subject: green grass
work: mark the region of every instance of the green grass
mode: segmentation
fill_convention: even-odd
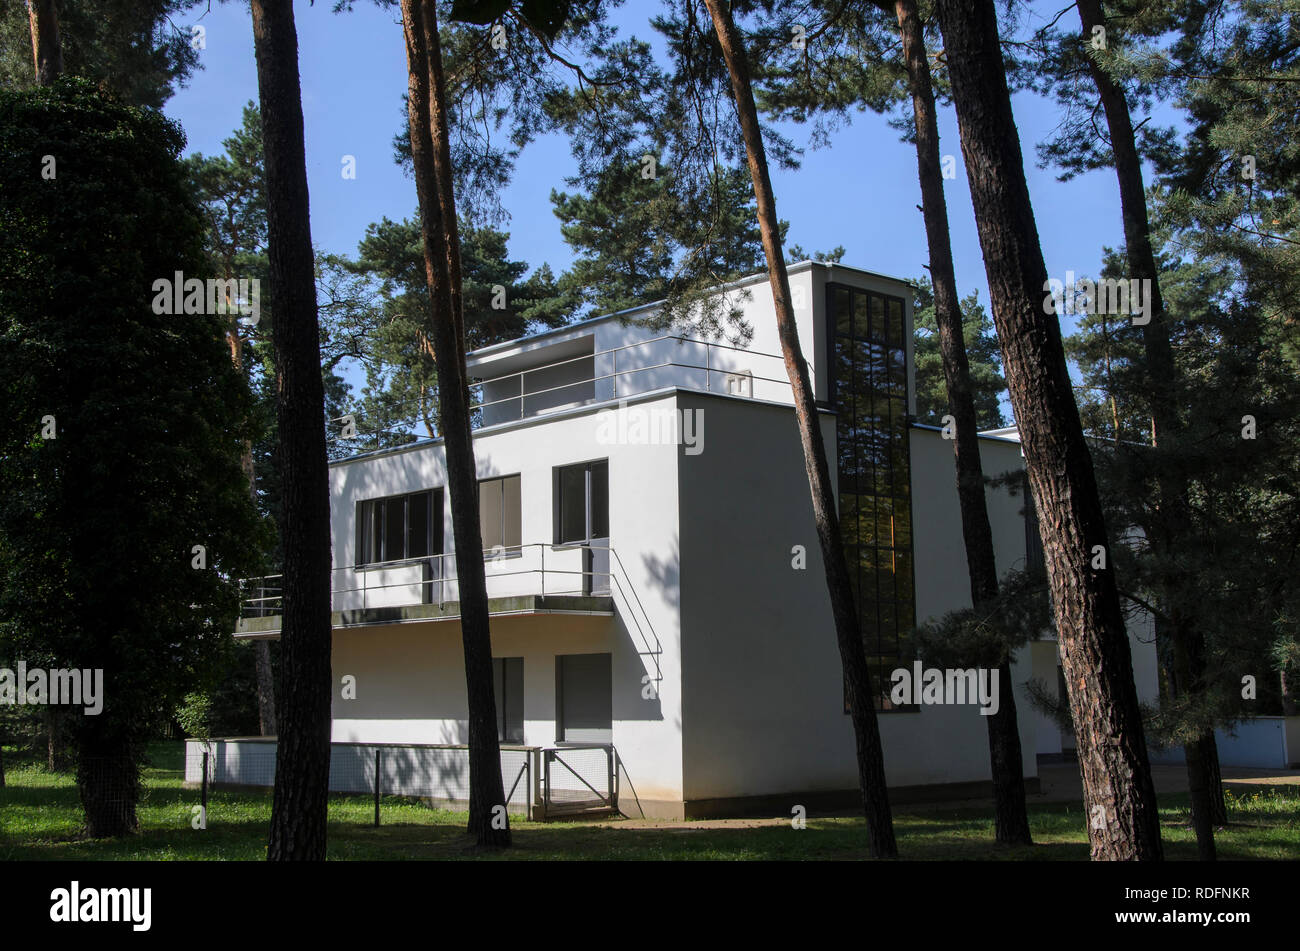
[[[330,801],[329,858],[337,860],[410,859],[523,860],[762,860],[859,859],[865,855],[865,828],[860,817],[810,818],[804,831],[783,824],[719,828],[691,822],[674,823],[668,828],[645,828],[629,822],[528,822],[511,817],[515,848],[501,852],[476,850],[463,830],[467,816],[392,797],[384,797],[381,827],[373,827],[373,799],[365,796],[333,796]],[[209,795],[208,828],[199,832],[190,826],[198,791],[181,787],[181,744],[159,744],[151,750],[153,765],[145,771],[145,797],[137,808],[142,831],[126,838],[95,841],[81,837],[82,815],[73,776],[6,756],[8,787],[0,791],[0,860],[263,860],[271,807],[270,793],[215,791]],[[1088,849],[1083,812],[1078,804],[1042,804],[1029,807],[1035,846],[1003,849],[992,844],[992,815],[982,810],[899,806],[894,813],[901,858],[916,860],[1087,860]],[[1221,859],[1300,859],[1300,787],[1284,785],[1245,794],[1228,793],[1230,825],[1216,836]],[[1195,859],[1195,838],[1189,824],[1187,795],[1161,796],[1162,832],[1168,859]]]

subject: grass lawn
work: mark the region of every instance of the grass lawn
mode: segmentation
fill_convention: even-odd
[[[329,858],[337,860],[414,859],[509,860],[751,860],[858,859],[865,857],[865,830],[861,817],[808,818],[806,830],[793,830],[789,822],[740,824],[685,822],[651,826],[633,821],[531,822],[511,817],[515,848],[500,853],[476,850],[464,832],[465,814],[443,811],[393,797],[383,799],[381,827],[373,827],[373,798],[363,796],[335,796],[330,803]],[[271,807],[271,793],[215,791],[209,794],[208,829],[199,832],[190,826],[199,793],[180,784],[183,744],[171,743],[152,747],[153,766],[145,772],[145,797],[138,808],[141,832],[123,839],[92,841],[78,835],[83,820],[73,776],[6,756],[8,787],[0,790],[0,860],[263,860]],[[1034,847],[1010,849],[993,846],[991,811],[898,806],[894,813],[901,858],[916,860],[1086,860],[1089,854],[1083,814],[1079,804],[1030,805]],[[1216,834],[1220,859],[1300,859],[1300,786],[1266,788],[1246,796],[1229,794],[1230,825]],[[1195,842],[1188,818],[1186,794],[1160,798],[1163,839],[1168,859],[1195,859]]]

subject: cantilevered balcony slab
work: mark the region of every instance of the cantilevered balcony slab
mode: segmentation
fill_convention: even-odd
[[[614,616],[614,598],[607,596],[572,595],[537,595],[490,598],[488,602],[489,614],[495,616],[548,615],[552,614]],[[461,616],[460,601],[440,603],[363,608],[332,612],[332,627],[338,629],[406,623],[448,621],[458,620]],[[282,617],[273,616],[242,618],[238,621],[234,635],[238,640],[279,639]]]

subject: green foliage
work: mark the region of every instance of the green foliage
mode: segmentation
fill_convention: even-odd
[[[805,260],[812,260],[825,263],[840,263],[847,250],[841,245],[837,246],[829,251],[818,251],[811,253],[806,252],[800,245],[796,244],[789,247],[785,253],[787,261],[794,262]]]
[[[260,320],[255,324],[231,319],[225,328],[228,335],[238,334],[242,345],[240,368],[254,396],[249,419],[252,432],[252,457],[258,510],[272,526],[279,520],[281,501],[274,354],[271,340],[275,308],[273,290],[269,281],[265,181],[260,110],[251,101],[243,109],[241,126],[222,142],[226,152],[215,157],[196,153],[183,160],[189,188],[205,214],[205,246],[210,272],[225,277],[257,279],[261,282]],[[350,388],[337,371],[339,363],[355,352],[355,344],[327,318],[339,310],[338,287],[328,284],[329,272],[323,261],[317,264],[323,275],[320,288],[322,323],[322,377],[326,395],[322,425],[343,414],[350,399]],[[278,532],[276,547],[266,568],[272,570],[280,563]]]
[[[575,252],[575,262],[561,278],[560,287],[597,314],[612,313],[672,297],[683,289],[689,274],[707,274],[712,285],[753,273],[765,266],[748,172],[740,168],[717,168],[703,195],[683,196],[670,168],[656,164],[654,179],[643,176],[641,169],[650,167],[640,160],[626,164],[611,163],[593,176],[588,193],[552,192],[551,198],[566,241]]]
[[[1111,169],[1114,164],[1104,112],[1089,62],[1095,62],[1123,88],[1133,117],[1138,151],[1146,158],[1167,161],[1176,138],[1173,129],[1150,123],[1156,100],[1169,97],[1175,82],[1167,67],[1170,56],[1178,53],[1173,32],[1199,3],[1195,0],[1152,3],[1141,0],[1111,0],[1102,4],[1106,17],[1104,47],[1083,33],[1079,14],[1072,9],[1035,31],[1025,43],[1018,44],[1011,59],[1012,82],[1054,100],[1062,117],[1049,139],[1037,146],[1040,167],[1059,168],[1058,180],[1067,181],[1090,170]],[[1165,64],[1165,68],[1154,71],[1148,67],[1153,62]]]
[[[1000,405],[1007,385],[1002,372],[1000,351],[992,320],[979,300],[978,292],[973,292],[960,301],[963,323],[963,336],[967,353],[977,426],[982,430],[999,428],[1007,424]],[[917,278],[914,308],[914,354],[917,420],[937,426],[950,411],[938,334],[932,286],[928,277]]]
[[[1295,557],[1300,545],[1300,383],[1282,353],[1283,327],[1256,298],[1254,288],[1235,282],[1219,261],[1175,257],[1166,250],[1161,280],[1180,386],[1174,396],[1184,434],[1176,445],[1152,444],[1145,399],[1147,371],[1138,328],[1110,322],[1104,336],[1100,317],[1084,318],[1068,345],[1088,386],[1078,392],[1083,419],[1097,437],[1094,459],[1113,537],[1129,540],[1113,546],[1112,557],[1121,591],[1133,605],[1153,611],[1158,630],[1177,613],[1192,620],[1207,641],[1207,680],[1194,697],[1166,698],[1152,733],[1171,743],[1242,715],[1280,712],[1275,643],[1296,634],[1293,586]],[[1189,486],[1187,514],[1174,523],[1161,493],[1160,475],[1175,471]],[[1244,676],[1256,678],[1258,699],[1243,700],[1241,688]],[[1147,539],[1170,539],[1171,544],[1148,544]],[[1107,270],[1120,264],[1112,254]],[[1118,443],[1113,418],[1119,416]]]
[[[998,597],[973,607],[952,611],[917,627],[913,635],[915,653],[931,666],[946,668],[995,668],[1010,661],[1018,650],[1051,628],[1052,618],[1047,581],[1043,573],[1018,568],[1000,580]]]
[[[134,753],[158,717],[208,677],[229,636],[238,603],[233,579],[255,568],[268,540],[256,521],[239,461],[252,402],[221,340],[226,317],[153,313],[154,282],[182,271],[188,277],[206,277],[202,219],[177,160],[184,141],[179,129],[155,112],[123,106],[82,80],[68,79],[41,90],[0,94],[0,254],[7,264],[0,276],[0,388],[7,408],[0,425],[0,590],[0,653],[54,666],[104,669],[104,711],[98,716],[74,716],[75,741],[83,748]],[[191,567],[196,544],[205,548],[207,569]],[[56,178],[41,176],[46,154],[56,157]],[[41,438],[44,417],[53,417],[56,439]]]
[[[750,26],[748,43],[755,69],[756,97],[759,108],[773,117],[808,125],[814,147],[828,146],[832,132],[860,112],[894,113],[891,123],[906,141],[912,141],[911,99],[896,16],[870,0],[816,0],[791,4],[760,3],[761,12]],[[921,3],[920,17],[938,41],[938,31],[926,3]],[[944,71],[934,70],[933,82],[938,97],[946,92]]]
[[[1182,82],[1179,99],[1191,126],[1181,148],[1162,158],[1161,182],[1170,189],[1167,212],[1179,229],[1178,240],[1189,252],[1206,261],[1214,261],[1245,288],[1268,322],[1276,326],[1275,343],[1296,369],[1300,371],[1300,113],[1295,106],[1300,81],[1299,0],[1244,0],[1231,6],[1199,1],[1181,25],[1180,54],[1172,71]]]
[[[634,37],[601,45],[588,81],[547,99],[546,113],[551,124],[568,135],[579,171],[566,181],[570,190],[551,194],[565,237],[578,257],[571,271],[562,276],[561,285],[597,314],[662,301],[662,307],[644,318],[657,327],[680,327],[702,336],[744,342],[752,330],[742,322],[739,308],[710,292],[720,284],[765,268],[752,189],[726,70],[712,28],[693,3],[673,3],[651,22],[670,49],[666,68],[655,59],[649,44]],[[763,130],[770,159],[794,168],[794,147],[773,128]]]
[[[193,46],[189,24],[178,24],[176,17],[198,6],[201,0],[59,0],[58,13],[65,74],[83,77],[119,96],[127,104],[159,109],[181,85],[199,65],[199,52]],[[35,86],[27,3],[12,0],[0,9],[0,87],[26,89]]]
[[[516,7],[517,17],[546,40],[553,40],[562,28],[569,13],[570,3],[566,0],[519,0]],[[511,0],[453,0],[451,19],[482,25],[490,24],[502,18],[512,7]]]
[[[370,225],[354,260],[328,255],[321,260],[322,318],[327,366],[350,357],[363,367],[367,379],[357,402],[340,393],[340,400],[356,418],[358,437],[350,440],[336,439],[332,451],[341,454],[410,442],[417,427],[428,437],[437,435],[437,375],[426,331],[432,318],[419,223],[411,218],[397,223],[386,218]],[[571,299],[560,290],[546,264],[531,271],[527,263],[509,259],[509,234],[488,226],[476,227],[462,222],[460,237],[466,345],[472,350],[568,322],[573,309]],[[338,423],[331,424],[331,435],[339,433]]]
[[[516,3],[466,0],[458,3],[438,3],[438,18],[458,215],[475,225],[502,225],[508,218],[499,198],[523,149],[535,136],[554,129],[547,117],[548,102],[565,95],[570,79],[585,81],[581,63],[585,56],[601,56],[612,32],[603,19],[610,4],[592,0],[532,0]],[[393,138],[396,162],[411,171],[408,105],[403,97],[401,129]],[[351,0],[338,0],[335,10],[351,8]],[[396,0],[377,0],[382,6],[397,6]],[[495,26],[503,30],[493,44]]]
[[[176,712],[177,721],[187,736],[207,740],[211,735],[209,723],[213,705],[211,696],[203,692],[191,692],[184,697]]]

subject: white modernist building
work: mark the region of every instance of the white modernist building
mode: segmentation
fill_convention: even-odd
[[[849,805],[858,799],[853,736],[793,406],[767,281],[760,275],[724,288],[754,332],[744,348],[645,326],[653,305],[478,350],[467,361],[478,403],[475,439],[503,768],[511,809],[545,813],[616,803],[623,813],[682,817]],[[334,583],[333,720],[335,788],[407,793],[451,801],[464,800],[467,703],[443,445],[431,440],[342,459],[331,466]],[[885,687],[915,623],[970,603],[951,445],[933,428],[913,424],[912,287],[905,281],[837,264],[804,262],[789,269],[799,333],[815,391],[828,456],[837,475],[839,510],[869,656]],[[879,705],[887,775],[895,796],[977,794],[990,782],[987,730],[978,703],[898,706],[882,695]],[[1035,787],[1038,756],[1063,753],[1061,730],[1031,709],[1023,686],[1032,676],[1057,687],[1056,644],[1046,639],[1021,652],[1011,675],[1019,709],[1026,782]],[[988,504],[1000,572],[1035,557],[1036,533],[1026,530],[1025,494],[990,488]],[[274,742],[230,739],[211,744],[210,779],[268,783]],[[236,637],[277,637],[276,591],[255,590]],[[1024,466],[1014,432],[981,439],[983,470],[992,477]],[[1157,693],[1154,649],[1139,631],[1132,638],[1139,691],[1148,701]]]

